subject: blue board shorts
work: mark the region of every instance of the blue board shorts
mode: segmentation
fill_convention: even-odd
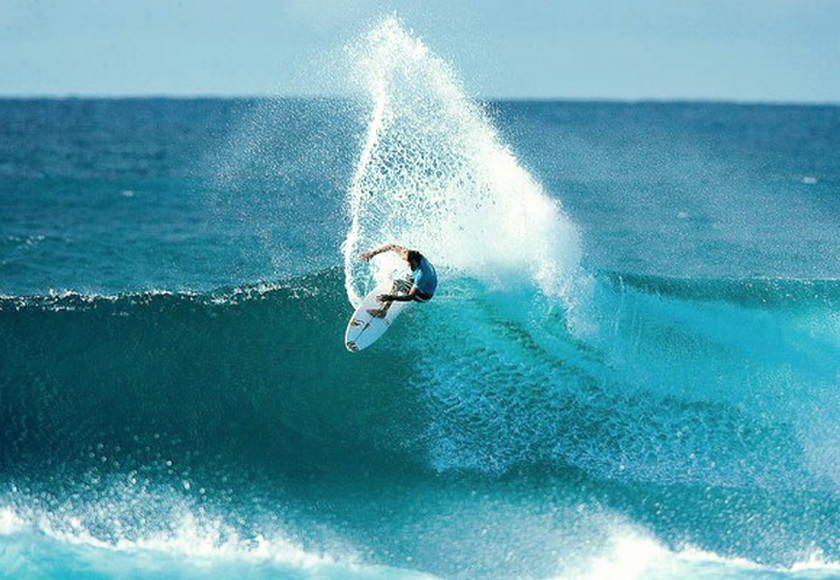
[[[397,293],[407,295],[413,287],[415,290],[415,294],[412,301],[423,303],[428,302],[433,296],[425,293],[417,289],[411,276],[407,276],[406,278],[395,280],[392,286],[392,293]]]

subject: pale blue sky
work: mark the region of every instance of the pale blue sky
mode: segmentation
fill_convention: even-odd
[[[649,99],[701,99],[786,102],[840,102],[840,0],[568,0],[540,1],[416,0],[412,1],[256,0],[0,0],[0,95],[206,95],[329,94],[342,92],[342,48],[381,16],[396,12],[434,51],[451,61],[470,92],[479,97]]]

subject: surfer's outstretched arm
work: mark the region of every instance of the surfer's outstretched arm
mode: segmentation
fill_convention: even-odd
[[[407,250],[401,246],[392,243],[384,245],[379,248],[363,253],[359,255],[359,259],[366,262],[376,255],[389,251],[394,251],[404,257],[404,254],[407,254]]]

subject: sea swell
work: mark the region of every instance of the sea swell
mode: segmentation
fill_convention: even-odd
[[[799,459],[804,446],[829,449],[836,444],[834,423],[814,420],[835,406],[836,352],[840,341],[835,304],[840,294],[838,282],[676,280],[605,273],[594,278],[583,306],[572,314],[531,292],[490,290],[478,280],[450,278],[432,307],[414,308],[365,359],[346,354],[339,339],[350,309],[341,298],[342,272],[333,269],[270,286],[260,285],[206,293],[141,293],[98,298],[75,294],[0,298],[5,468],[14,473],[28,458],[42,462],[51,457],[86,457],[87,448],[68,453],[69,442],[66,430],[105,431],[129,448],[132,438],[163,432],[185,443],[213,446],[235,457],[284,457],[285,468],[293,471],[351,454],[355,461],[375,461],[385,453],[422,467],[503,472],[518,464],[557,461],[611,476],[651,480],[796,486],[806,480],[837,477],[830,463],[808,464]],[[808,432],[829,438],[809,441]]]
[[[439,477],[468,486],[508,486],[524,475],[566,498],[577,494],[652,531],[667,547],[689,545],[766,564],[789,566],[818,551],[830,563],[840,551],[836,541],[836,400],[837,282],[633,280],[613,271],[595,275],[578,321],[533,293],[493,290],[470,278],[449,279],[432,305],[410,309],[381,342],[362,354],[346,353],[340,339],[349,312],[339,268],[283,282],[202,293],[139,293],[99,298],[75,294],[0,299],[2,471],[13,518],[35,522],[52,513],[70,534],[74,517],[92,537],[107,544],[157,537],[176,538],[183,518],[197,517],[204,537],[221,525],[247,539],[278,529],[267,514],[289,513],[291,541],[323,547],[325,539],[300,530],[320,529],[335,516],[310,503],[321,493],[302,490],[313,481],[391,482],[386,486],[423,486]],[[367,492],[355,491],[350,505],[371,505]],[[734,517],[740,523],[741,545],[728,535]],[[112,528],[115,509],[124,528]],[[777,351],[764,357],[769,339]],[[774,534],[768,551],[767,529]]]
[[[132,439],[162,436],[239,457],[258,456],[271,463],[273,457],[284,456],[284,467],[293,470],[319,464],[312,457],[341,457],[343,447],[358,445],[369,450],[372,459],[384,451],[376,441],[391,440],[380,433],[409,421],[393,398],[404,396],[398,382],[382,376],[375,368],[349,367],[339,337],[347,315],[346,304],[335,298],[341,287],[339,271],[331,270],[316,276],[299,278],[291,285],[268,289],[258,286],[211,294],[146,293],[104,297],[73,295],[1,299],[0,311],[4,429],[3,463],[6,473],[15,473],[29,460],[41,463],[77,457],[84,463],[91,435],[104,431],[114,443],[130,449]],[[395,351],[393,366],[408,365]],[[67,430],[79,429],[81,437],[68,437]],[[348,390],[348,375],[358,387]]]

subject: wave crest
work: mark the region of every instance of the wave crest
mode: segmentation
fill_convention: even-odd
[[[429,51],[420,39],[406,31],[397,17],[386,18],[349,51],[356,75],[366,93],[371,111],[365,140],[346,199],[352,223],[343,244],[347,297],[358,305],[374,279],[383,280],[393,274],[394,262],[387,262],[372,274],[356,259],[359,252],[391,241],[422,250],[438,267],[450,268],[492,284],[523,278],[536,282],[548,294],[562,294],[580,259],[577,229],[556,200],[552,200],[500,139],[486,113],[470,99],[449,64]]]

